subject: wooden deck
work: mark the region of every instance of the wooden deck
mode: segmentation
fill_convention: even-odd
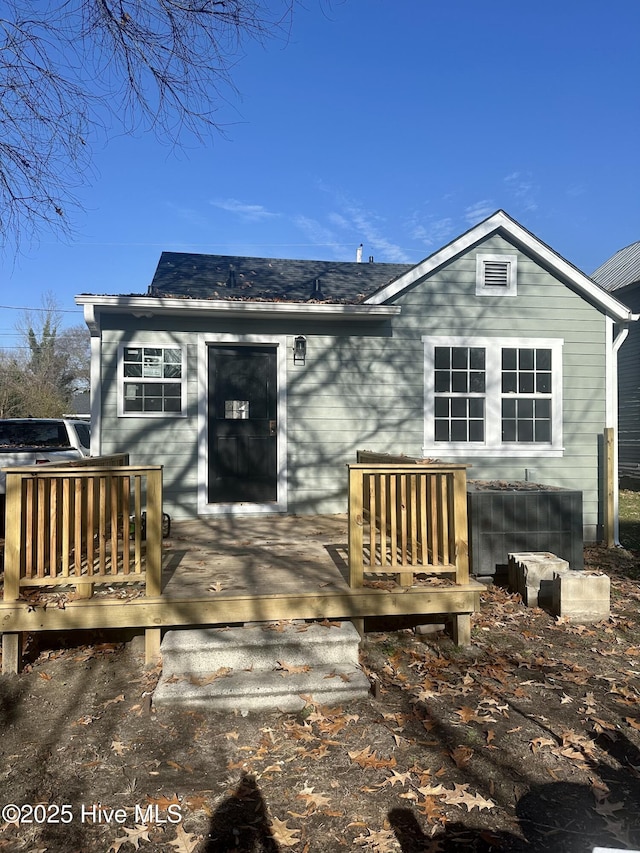
[[[348,593],[347,515],[330,516],[227,517],[209,520],[184,521],[172,524],[171,537],[164,542],[163,561],[162,595],[171,599],[210,596],[220,599],[249,594],[258,595],[313,593],[324,590]]]
[[[367,617],[434,617],[451,624],[455,642],[470,643],[470,614],[479,608],[480,585],[469,579],[465,473],[466,465],[365,462],[348,466],[348,516],[226,516],[174,523],[170,539],[162,539],[162,474],[160,467],[135,468],[124,459],[97,458],[78,468],[33,466],[7,473],[7,529],[3,599],[0,603],[3,672],[15,672],[19,667],[21,634],[33,632],[135,628],[145,629],[147,662],[158,658],[163,628],[299,619],[351,619],[362,632]]]
[[[112,593],[101,592],[89,599],[75,598],[73,587],[56,586],[52,594],[58,598],[48,606],[45,589],[38,590],[43,597],[37,605],[27,598],[0,602],[0,629],[8,638],[26,632],[108,628],[145,628],[147,639],[147,659],[150,664],[158,654],[162,628],[298,619],[351,619],[361,628],[364,618],[378,616],[438,616],[451,623],[455,642],[468,644],[470,614],[479,608],[480,583],[455,584],[439,577],[419,576],[412,587],[402,587],[379,573],[365,579],[363,587],[354,589],[348,584],[347,515],[331,516],[224,517],[172,523],[171,536],[163,542],[163,571],[161,596],[143,595],[142,583],[120,586]],[[14,671],[17,651],[3,663],[3,671]],[[134,593],[139,586],[140,597],[117,597],[125,588]],[[59,598],[67,589],[70,597],[60,607]]]

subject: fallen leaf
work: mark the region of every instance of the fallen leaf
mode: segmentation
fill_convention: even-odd
[[[611,803],[608,799],[603,799],[596,804],[594,808],[596,813],[603,816],[607,816],[615,813],[615,812],[625,808],[625,804],[623,802]]]
[[[464,805],[469,812],[474,808],[481,810],[494,808],[496,806],[495,802],[484,798],[478,794],[473,794],[468,791],[468,784],[455,784],[453,790],[446,789],[442,799],[448,804],[455,805]]]
[[[219,679],[229,676],[232,672],[232,668],[226,667],[220,667],[219,669],[212,673],[206,675],[198,676],[191,674],[188,679],[190,683],[194,684],[196,686],[204,686],[210,684]]]
[[[465,767],[474,755],[473,749],[463,746],[459,746],[451,752],[451,757],[458,768],[461,769]]]
[[[288,827],[287,821],[282,821],[276,817],[273,817],[270,822],[274,838],[277,843],[285,847],[292,847],[300,843],[301,838],[295,838],[300,832],[300,830]]]
[[[396,783],[398,783],[404,786],[411,781],[411,772],[407,771],[403,773],[400,773],[392,769],[391,771],[392,775],[389,777],[387,777],[383,783],[383,786],[390,786],[395,787]]]
[[[308,810],[316,810],[324,807],[330,805],[330,799],[324,795],[314,793],[314,789],[306,785],[298,795],[297,793],[297,798],[302,799],[306,804]]]
[[[115,839],[115,840],[109,849],[109,851],[113,850],[117,852],[123,844],[128,843],[132,845],[136,850],[139,849],[140,840],[149,841],[149,827],[145,825],[137,825],[132,829],[122,825],[121,829],[128,835]]]
[[[536,753],[540,749],[545,746],[556,747],[556,742],[549,738],[542,737],[538,737],[530,741],[532,752]]]
[[[212,817],[214,811],[210,803],[209,799],[202,794],[196,794],[185,798],[185,803],[191,811],[203,811],[208,817]]]
[[[308,672],[312,669],[308,664],[297,665],[289,664],[284,661],[277,661],[278,665],[278,671],[281,671],[283,675],[299,674]]]
[[[177,834],[176,838],[168,843],[176,848],[177,853],[194,853],[194,852],[204,837],[193,834],[188,834],[180,823],[177,828]]]
[[[375,831],[368,828],[368,836],[362,835],[355,838],[354,843],[370,848],[375,853],[395,853],[402,850],[394,832],[386,829]]]
[[[371,752],[371,748],[368,746],[358,751],[348,751],[349,757],[362,768],[370,768],[377,769],[394,767],[397,763],[395,758],[386,759],[378,758],[376,752]]]

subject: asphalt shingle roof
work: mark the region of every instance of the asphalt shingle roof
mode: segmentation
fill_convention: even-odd
[[[640,281],[640,242],[635,242],[617,252],[594,272],[591,277],[604,289],[610,292],[615,291],[630,284]]]
[[[170,297],[297,302],[314,300],[332,303],[355,304],[411,269],[415,264],[374,263],[277,259],[167,252],[163,252],[147,294],[156,297]],[[314,292],[315,282],[319,282],[320,292]]]

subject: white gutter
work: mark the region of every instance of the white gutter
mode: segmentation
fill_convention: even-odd
[[[630,333],[628,325],[621,327],[615,337],[613,337],[614,324],[611,318],[607,316],[607,340],[606,357],[607,383],[606,418],[606,426],[612,427],[614,431],[613,454],[613,494],[614,528],[613,535],[615,545],[620,547],[619,534],[619,506],[618,431],[618,355],[620,348]],[[640,318],[640,314],[631,314],[631,320],[636,321]]]
[[[101,335],[99,323],[95,315],[94,306],[90,304],[85,304],[84,311],[84,318],[90,332],[90,406],[91,428],[91,455],[95,456],[101,454],[101,419],[102,399],[101,390],[102,358]]]
[[[158,315],[177,314],[183,316],[209,314],[220,314],[227,318],[254,317],[286,319],[370,320],[396,316],[401,313],[401,307],[393,305],[341,304],[306,302],[302,303],[178,298],[168,298],[141,296],[100,296],[84,294],[75,297],[76,303],[85,307],[92,306],[94,313],[130,313],[137,317],[146,318]]]

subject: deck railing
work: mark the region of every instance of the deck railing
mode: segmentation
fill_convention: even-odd
[[[362,587],[365,574],[395,574],[398,583],[406,588],[413,585],[416,574],[446,574],[457,584],[469,583],[466,464],[422,463],[410,459],[401,463],[369,462],[349,465],[349,561],[350,583],[351,587]]]
[[[162,466],[135,467],[120,463],[128,461],[126,456],[89,458],[61,464],[56,463],[12,469],[6,473],[6,525],[4,579],[4,601],[18,600],[21,588],[75,585],[78,597],[91,597],[94,584],[144,582],[146,595],[159,595],[161,586],[162,528]]]

